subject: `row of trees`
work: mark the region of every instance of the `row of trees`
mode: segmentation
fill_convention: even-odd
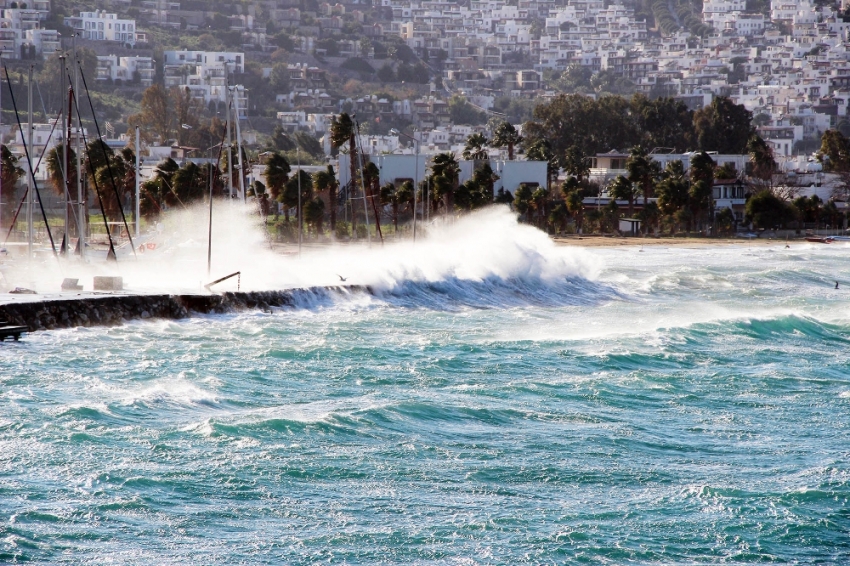
[[[617,96],[605,96],[595,99],[576,94],[559,96],[548,103],[538,105],[534,110],[532,119],[523,126],[523,135],[530,140],[548,140],[555,154],[561,155],[573,144],[589,155],[638,145],[649,148],[665,148],[678,152],[693,150],[716,151],[722,154],[744,153],[749,140],[755,133],[750,112],[725,97],[717,97],[707,106],[695,112],[690,110],[680,101],[670,98],[650,99],[643,95],[638,94],[629,99]]]

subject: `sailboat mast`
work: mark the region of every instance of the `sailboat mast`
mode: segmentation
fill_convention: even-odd
[[[135,233],[137,240],[140,236],[140,154],[141,149],[140,144],[140,130],[139,126],[135,126],[135,163],[136,167],[135,174]]]
[[[78,126],[76,136],[76,158],[78,209],[78,227],[79,235],[78,244],[80,257],[84,258],[86,254],[85,252],[86,220],[85,214],[86,204],[83,191],[82,182],[82,170],[81,157],[82,153],[80,145],[82,133],[82,125],[81,116],[78,108],[79,104],[77,99],[79,76],[76,47],[76,32],[73,37],[74,73],[74,99],[77,110]]]
[[[27,215],[27,231],[28,255],[31,260],[33,257],[33,245],[34,241],[33,222],[33,197],[35,190],[33,181],[34,177],[34,173],[32,170],[32,160],[30,159],[27,164],[30,171],[28,178]],[[27,139],[25,142],[28,148],[32,150],[33,136],[33,67],[31,64],[28,74],[28,120]]]
[[[226,122],[227,165],[228,193],[230,199],[233,199],[233,181],[232,176],[233,162],[232,141],[231,128],[232,110],[230,102],[230,89],[227,76],[228,66],[226,61],[224,66],[225,72],[225,103],[227,115]]]
[[[63,100],[60,104],[60,133],[60,140],[63,150],[63,157],[61,167],[64,191],[63,190],[64,210],[64,227],[63,244],[61,248],[61,254],[66,255],[69,243],[69,218],[70,196],[68,185],[68,147],[65,126],[65,105]],[[65,69],[66,57],[63,55],[59,57],[62,70],[60,74],[60,93],[65,93]]]
[[[234,86],[234,108],[236,132],[237,150],[239,177],[239,190],[241,194],[242,203],[245,204],[246,200],[244,181],[244,176],[242,152],[240,123],[238,99],[239,97],[238,86]]]

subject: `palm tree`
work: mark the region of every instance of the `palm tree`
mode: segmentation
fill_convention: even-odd
[[[482,133],[472,133],[467,139],[465,147],[462,154],[463,160],[484,160],[488,159],[488,154],[486,148],[489,141]]]
[[[399,197],[399,191],[394,184],[388,182],[381,186],[380,191],[380,201],[382,206],[391,205],[393,218],[393,223],[396,234],[398,233],[398,216],[400,200]]]
[[[313,178],[313,186],[316,193],[320,193],[327,190],[330,210],[330,216],[331,232],[335,234],[336,226],[336,213],[337,191],[339,184],[336,178],[333,166],[328,165],[326,170],[314,173]]]
[[[403,205],[413,211],[414,203],[414,190],[413,181],[408,180],[403,182],[401,186],[396,189],[395,196],[399,205]]]
[[[635,196],[636,195],[635,184],[627,178],[619,174],[609,186],[608,191],[614,202],[614,199],[627,200],[629,205],[628,213],[630,218],[633,216]]]
[[[509,160],[514,160],[514,147],[522,143],[523,138],[512,124],[506,121],[498,125],[495,130],[491,144],[494,147],[507,147]]]
[[[65,182],[62,171],[67,167],[64,152],[66,145],[57,145],[47,153],[46,160],[49,179],[57,195],[63,195],[65,191]],[[76,186],[76,168],[70,167],[68,170],[68,186]],[[68,163],[75,163],[76,155],[73,149],[70,149]]]
[[[453,193],[457,188],[460,169],[459,164],[452,152],[445,152],[434,156],[431,167],[432,173],[434,192],[436,196],[444,198],[444,205],[448,213],[453,209]]]
[[[339,148],[347,143],[348,147],[350,174],[350,179],[353,185],[356,178],[357,167],[356,166],[356,135],[357,131],[355,122],[351,118],[348,113],[341,113],[338,118],[334,115],[330,127],[330,135],[331,145],[335,148]]]
[[[266,182],[272,199],[278,200],[288,181],[291,168],[286,158],[280,152],[276,152],[271,155],[266,164],[265,172]],[[288,210],[287,213],[287,222],[288,220]]]
[[[309,227],[312,226],[317,239],[319,238],[323,231],[324,209],[325,207],[324,202],[320,197],[315,197],[307,202],[304,206],[304,218],[308,228],[308,234],[309,232]]]

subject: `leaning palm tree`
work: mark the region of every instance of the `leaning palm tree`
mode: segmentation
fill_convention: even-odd
[[[452,152],[445,152],[434,156],[431,167],[432,171],[433,183],[436,195],[444,198],[444,204],[447,212],[453,211],[454,191],[458,188],[460,168],[459,164]]]
[[[328,165],[326,170],[314,173],[313,178],[313,184],[315,192],[319,193],[327,190],[330,210],[330,216],[331,232],[335,234],[336,226],[336,213],[337,191],[339,184],[336,178],[333,166]]]
[[[507,147],[509,160],[514,160],[514,147],[522,143],[523,138],[512,124],[506,121],[498,125],[495,130],[491,144],[494,147]]]
[[[278,199],[285,186],[289,179],[291,168],[286,158],[280,153],[275,152],[271,155],[267,162],[265,170],[266,183],[269,189],[270,195],[272,199]]]
[[[490,141],[481,133],[472,133],[467,139],[465,147],[462,154],[463,160],[486,160],[488,157],[486,147]]]
[[[353,184],[356,177],[357,168],[356,165],[356,137],[357,129],[354,120],[346,113],[341,113],[338,119],[335,115],[332,119],[330,127],[330,135],[331,145],[335,148],[339,148],[348,143],[349,164],[350,172],[350,179]]]

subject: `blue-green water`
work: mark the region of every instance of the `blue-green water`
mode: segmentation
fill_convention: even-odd
[[[0,561],[109,564],[465,564],[850,562],[850,246],[746,247],[721,249],[623,248],[585,251],[576,262],[596,266],[557,277],[517,273],[469,280],[450,275],[428,282],[400,281],[374,296],[313,296],[298,309],[39,333],[0,348]]]

